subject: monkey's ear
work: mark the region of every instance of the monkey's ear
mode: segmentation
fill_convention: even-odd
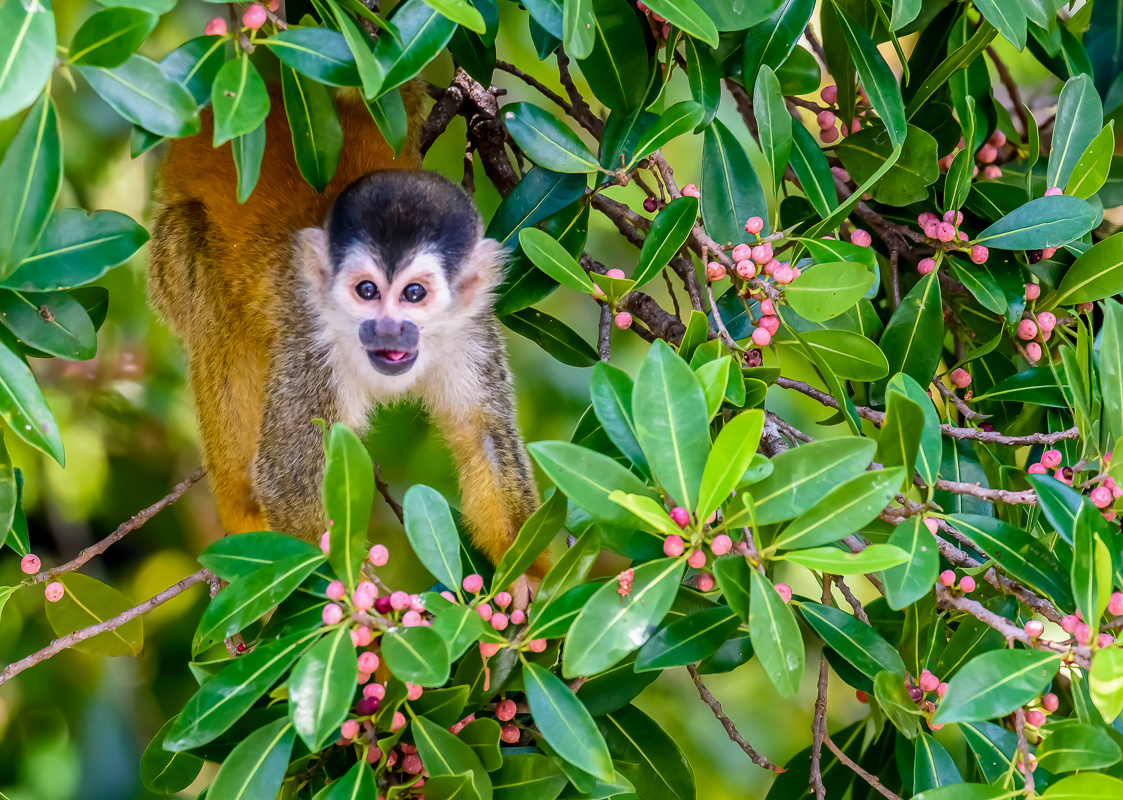
[[[482,238],[476,244],[457,275],[456,290],[461,306],[473,312],[480,311],[491,306],[492,301],[492,293],[501,284],[504,277],[503,260],[504,252],[501,245],[493,239]]]
[[[313,290],[321,295],[328,292],[331,284],[332,272],[327,233],[322,227],[310,227],[298,232],[298,252],[304,276]]]

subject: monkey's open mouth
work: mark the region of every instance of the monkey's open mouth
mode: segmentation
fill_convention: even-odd
[[[405,373],[413,366],[417,359],[418,354],[417,350],[372,349],[368,351],[368,357],[372,364],[378,371],[388,375],[396,375]]]

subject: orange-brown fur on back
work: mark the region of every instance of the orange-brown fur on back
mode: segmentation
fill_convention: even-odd
[[[259,442],[270,353],[284,318],[272,305],[279,288],[296,280],[291,259],[296,231],[321,224],[336,196],[356,179],[383,168],[420,168],[418,147],[421,89],[407,84],[402,91],[411,124],[409,140],[396,160],[356,91],[340,92],[336,97],[345,141],[337,170],[325,191],[320,195],[301,176],[294,159],[292,140],[279,87],[270,87],[271,110],[266,123],[266,144],[259,180],[247,203],[239,204],[236,197],[237,176],[230,144],[212,148],[212,119],[206,114],[200,135],[171,143],[162,168],[150,257],[150,295],[185,344],[200,423],[205,462],[224,526],[231,532],[267,529],[264,513],[253,492],[251,470]]]

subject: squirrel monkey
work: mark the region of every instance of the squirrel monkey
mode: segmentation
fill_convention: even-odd
[[[173,142],[162,167],[150,256],[150,297],[184,342],[203,442],[204,458],[224,526],[231,532],[273,529],[316,541],[326,527],[320,492],[325,462],[317,418],[364,430],[375,407],[406,395],[418,397],[441,428],[459,468],[463,514],[476,544],[494,561],[502,555],[538,502],[532,470],[516,423],[511,377],[493,309],[493,291],[502,280],[501,250],[495,241],[483,238],[481,219],[468,195],[441,176],[419,170],[418,132],[421,93],[409,85],[402,89],[411,121],[409,142],[396,160],[356,92],[336,96],[345,142],[335,177],[320,195],[303,180],[296,165],[280,92],[273,88],[259,182],[246,204],[236,203],[237,178],[229,144],[213,150],[209,117],[198,136]]]

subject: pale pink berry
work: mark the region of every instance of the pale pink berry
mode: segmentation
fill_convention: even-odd
[[[950,209],[943,214],[942,221],[957,225],[961,224],[963,220],[962,212]]]
[[[965,231],[960,230],[957,234],[957,239],[962,242],[966,242],[970,239]]]
[[[399,757],[397,751],[391,750],[387,756],[387,762],[386,766],[391,769],[397,762]]]
[[[828,85],[821,90],[820,95],[822,99],[825,103],[833,105],[837,102],[837,85]]]
[[[945,222],[941,222],[936,225],[936,237],[939,241],[946,242],[950,242],[955,238],[956,234],[954,226],[950,223]]]
[[[939,574],[939,580],[940,584],[946,587],[952,587],[955,583],[955,573],[951,570],[945,570]]]
[[[723,556],[731,550],[732,546],[732,540],[727,534],[719,534],[712,539],[710,546],[711,552],[716,556]]]
[[[725,267],[718,262],[710,262],[706,268],[706,276],[708,281],[715,282],[725,279],[727,273]]]
[[[325,593],[329,599],[336,600],[341,600],[346,594],[346,588],[341,581],[336,580],[329,583]]]
[[[526,619],[526,615],[524,611],[520,609],[514,609],[510,615],[510,622],[515,625],[520,625],[524,623]]]
[[[1029,756],[1029,772],[1031,773],[1035,771],[1037,767],[1037,763],[1036,756],[1032,752]],[[1019,771],[1024,775],[1026,771],[1026,766],[1023,761],[1019,760],[1016,765]]]
[[[988,248],[982,245],[975,244],[971,249],[970,257],[973,263],[979,264],[981,265],[987,261],[989,254]]]
[[[781,262],[774,258],[771,259],[763,266],[762,271],[766,276],[773,276],[777,270],[782,266]]]
[[[1123,615],[1123,592],[1117,592],[1112,592],[1107,606],[1107,610],[1111,615],[1116,616]]]
[[[542,653],[546,648],[548,643],[546,639],[534,639],[527,643],[527,649],[535,653]]]
[[[690,551],[687,560],[687,564],[694,569],[699,569],[706,565],[706,554],[700,549],[694,549]]]
[[[771,299],[766,298],[760,302],[760,312],[764,315],[772,315],[776,314],[773,302]]]
[[[664,554],[669,557],[676,557],[681,556],[684,551],[684,541],[681,536],[674,535],[670,535],[665,538],[663,548]]]
[[[386,690],[384,685],[380,683],[370,683],[363,687],[362,694],[364,698],[372,698],[378,700],[382,700],[385,696]]]
[[[500,648],[500,643],[480,642],[479,647],[481,654],[485,659],[496,654]]]
[[[752,247],[751,260],[762,266],[768,263],[773,257],[773,252],[772,247],[766,243]]]
[[[388,563],[389,555],[388,549],[383,545],[377,544],[370,549],[368,557],[371,564],[377,567],[385,566]]]
[[[507,591],[502,591],[495,595],[494,600],[495,604],[501,609],[505,609],[512,601],[512,596]]]
[[[449,602],[455,604],[457,600],[456,596],[450,591],[447,590],[440,592],[440,596]]]
[[[753,330],[751,337],[753,344],[759,347],[767,347],[771,342],[771,335],[766,328],[758,327]]]
[[[1037,324],[1042,332],[1054,330],[1057,321],[1055,315],[1050,312],[1042,312],[1037,315]]]
[[[745,224],[745,231],[751,234],[758,234],[763,230],[764,222],[762,218],[758,216],[749,217]]]
[[[472,594],[479,593],[483,587],[483,579],[481,575],[473,573],[465,577],[462,582],[463,589]]]
[[[1054,469],[1061,465],[1063,456],[1059,450],[1053,449],[1044,451],[1039,461],[1047,468]]]
[[[373,639],[372,631],[369,627],[361,625],[351,631],[353,644],[357,647],[365,647],[370,645]]]
[[[682,195],[696,198],[700,198],[700,192],[698,188],[695,184],[687,184],[681,191]]]
[[[490,620],[494,613],[494,610],[490,604],[486,603],[482,603],[477,608],[477,612],[481,619],[486,622]]]
[[[860,122],[858,119],[854,119],[851,124],[850,133],[857,133],[860,129]]]
[[[932,535],[936,535],[939,529],[938,521],[934,518],[926,517],[923,521],[926,527]]]
[[[1046,715],[1040,711],[1035,709],[1026,713],[1025,721],[1030,727],[1039,728],[1046,723]]]
[[[989,164],[995,160],[997,156],[997,152],[996,148],[988,143],[983,145],[979,150],[977,154],[977,159],[982,163]]]
[[[1094,488],[1090,495],[1093,504],[1098,508],[1102,509],[1111,505],[1114,499],[1111,490],[1103,486]]]
[[[1082,622],[1078,623],[1073,633],[1073,636],[1078,643],[1088,643],[1091,635],[1090,627]]]
[[[840,134],[838,129],[834,128],[828,128],[826,129],[820,129],[820,138],[825,143],[830,144],[838,140]]]
[[[1037,300],[1040,296],[1040,285],[1033,283],[1027,283],[1025,286],[1025,299],[1029,301]]]
[[[614,279],[625,279],[626,276],[623,270],[617,268],[613,268],[606,271],[606,277]]]
[[[20,567],[23,573],[30,575],[37,573],[40,569],[41,565],[40,557],[30,553],[21,558]]]
[[[978,166],[974,165],[972,169],[972,178],[977,178],[980,172],[980,171]]]
[[[999,178],[1002,176],[1002,172],[1001,168],[993,164],[988,164],[982,171],[983,178],[987,180],[994,180]]]
[[[779,583],[775,585],[775,590],[780,596],[784,603],[789,603],[792,598],[792,590],[787,584]]]
[[[489,623],[493,629],[500,631],[505,630],[509,624],[509,617],[505,614],[501,612],[497,612],[492,615]]]
[[[970,374],[965,370],[961,368],[956,368],[950,375],[950,379],[953,385],[960,389],[966,389],[971,383],[972,379]]]
[[[341,726],[341,736],[346,739],[351,740],[355,738],[358,734],[360,729],[360,725],[358,721],[353,719],[347,719]]]
[[[422,625],[424,621],[421,615],[416,611],[410,610],[405,612],[402,617],[401,622],[404,627],[416,627]]]
[[[689,513],[685,508],[676,506],[670,510],[669,515],[673,522],[681,528],[684,529],[689,525]]]
[[[205,35],[225,35],[227,32],[227,24],[225,19],[221,17],[215,17],[208,21],[205,28]]]
[[[244,26],[252,30],[258,30],[265,22],[267,17],[265,8],[260,5],[255,3],[250,5],[243,14],[242,21]]]
[[[743,260],[736,263],[735,271],[742,280],[748,280],[756,275],[756,264],[750,260]]]
[[[928,224],[923,228],[925,235],[929,238],[937,238],[938,226],[939,222],[933,221]]]
[[[1104,633],[1100,633],[1097,639],[1097,643],[1099,648],[1103,649],[1111,646],[1114,641],[1110,634]]]
[[[752,246],[742,243],[734,247],[731,254],[731,258],[736,262],[746,261],[751,259]]]
[[[514,744],[518,742],[520,737],[520,733],[518,727],[514,725],[508,724],[501,727],[501,740],[506,743],[510,744]]]
[[[405,726],[406,722],[405,716],[399,711],[393,715],[391,726],[391,732],[396,732]]]
[[[403,591],[395,591],[390,596],[390,601],[391,607],[395,610],[404,610],[409,609],[412,604],[412,599],[409,594]]]
[[[1107,522],[1113,522],[1116,520],[1117,516],[1116,512],[1112,511],[1102,511],[1104,518]]]
[[[706,573],[703,573],[699,575],[698,574],[697,585],[699,591],[705,593],[710,591],[714,588],[715,582],[714,578],[710,575]]]
[[[1060,626],[1064,632],[1071,634],[1074,633],[1077,627],[1080,623],[1079,618],[1072,614],[1063,616]]]
[[[825,110],[818,113],[816,117],[816,121],[820,129],[827,129],[832,128],[836,125],[837,121],[835,114],[830,111]]]
[[[1056,252],[1056,248],[1045,248],[1042,252],[1042,258],[1047,259],[1051,258]],[[1083,304],[1089,306],[1088,310],[1091,310],[1090,304]]]
[[[996,129],[991,135],[988,140],[990,144],[996,147],[1001,147],[1007,143],[1007,136],[1000,130]]]
[[[1024,628],[1027,635],[1034,638],[1040,637],[1044,631],[1044,624],[1038,620],[1030,620],[1025,623]]]
[[[1034,463],[1029,466],[1027,470],[1028,474],[1047,474],[1047,470],[1044,465],[1038,463]]]
[[[965,576],[959,580],[959,590],[966,594],[973,592],[976,587],[976,584],[974,578],[970,576]]]
[[[868,247],[872,242],[872,237],[867,231],[860,229],[856,229],[851,234],[850,239],[851,243],[863,247]]]
[[[420,698],[424,690],[422,686],[410,682],[406,682],[407,692],[407,699],[411,701],[415,701]]]
[[[918,264],[918,272],[922,275],[928,275],[935,269],[936,263],[934,259],[930,258],[923,258]]]
[[[324,606],[322,614],[322,619],[325,624],[330,625],[334,625],[340,622],[343,617],[343,611],[341,607],[334,603],[330,603]]]
[[[798,279],[802,273],[801,269],[797,267],[792,267],[793,280]]]
[[[1059,699],[1057,695],[1053,693],[1047,693],[1042,698],[1041,704],[1045,711],[1051,713],[1055,712],[1059,706]]]
[[[950,154],[939,159],[937,163],[941,172],[947,172],[950,168],[954,155]]]
[[[49,584],[45,587],[45,596],[47,601],[52,602],[56,602],[62,598],[65,593],[65,588],[62,583],[57,581]]]
[[[789,285],[796,277],[795,272],[790,266],[781,266],[773,272],[773,277],[776,282],[781,285]]]
[[[941,681],[932,673],[928,669],[924,669],[921,675],[918,685],[921,690],[926,693],[935,691]]]
[[[937,687],[936,691],[937,697],[942,698],[945,696],[949,685],[945,682],[941,682]]]
[[[931,223],[938,222],[939,218],[937,215],[931,212],[923,212],[917,216],[918,223],[922,228]]]
[[[1045,191],[1044,196],[1048,197],[1051,196],[1058,196],[1063,195],[1063,190],[1058,187],[1050,187]]]
[[[1028,358],[1032,361],[1036,362],[1040,360],[1042,355],[1041,346],[1035,342],[1030,342],[1025,347]]]
[[[370,591],[361,588],[357,588],[352,594],[352,603],[357,611],[365,611],[371,608],[374,604],[376,599]]]
[[[1023,319],[1019,324],[1017,330],[1017,336],[1022,339],[1027,341],[1032,339],[1038,334],[1038,326],[1033,320]]]
[[[326,531],[321,535],[320,542],[320,548],[325,555],[328,555],[330,551],[330,532]]]
[[[843,167],[831,167],[832,173],[840,180],[845,183],[850,183],[850,175]],[[834,238],[832,235],[828,238]]]
[[[767,330],[770,336],[774,336],[780,327],[780,321],[778,317],[772,316],[761,317],[759,321],[759,326]]]
[[[629,329],[633,323],[633,317],[629,312],[621,311],[616,314],[614,318],[614,323],[618,329],[625,330]]]
[[[510,699],[505,699],[497,703],[495,713],[497,719],[503,722],[507,722],[514,718],[517,710],[516,703]]]
[[[405,755],[402,761],[402,771],[408,774],[415,775],[420,773],[422,769],[422,763],[419,757],[415,754]]]

